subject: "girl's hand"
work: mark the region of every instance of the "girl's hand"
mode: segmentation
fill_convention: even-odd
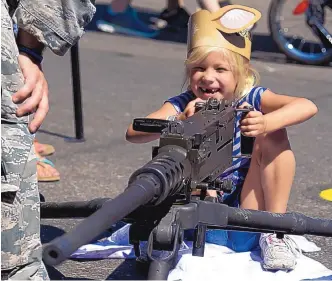
[[[240,124],[240,128],[243,135],[249,137],[255,137],[259,135],[264,134],[266,131],[266,120],[262,112],[258,111],[249,111],[244,117],[241,121]],[[243,103],[239,108],[243,108],[247,106],[251,106],[247,103]]]
[[[180,113],[180,118],[178,119],[183,120],[193,115],[194,115],[195,111],[195,106],[196,102],[207,102],[199,98],[196,98],[196,99],[188,103],[183,113],[181,115]]]

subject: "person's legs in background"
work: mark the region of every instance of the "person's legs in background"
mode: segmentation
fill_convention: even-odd
[[[160,20],[157,25],[160,28],[164,28],[167,24],[173,27],[186,28],[187,26],[190,15],[184,7],[184,0],[167,0],[167,6],[161,13],[159,17]],[[220,8],[225,6],[231,4],[229,0],[223,0],[219,2],[218,0],[197,0],[197,3],[201,9],[206,9],[211,12],[217,12]]]
[[[113,0],[107,8],[107,10],[103,18],[97,21],[97,28],[102,31],[112,33],[117,33],[135,36],[150,38],[157,36],[160,33],[156,30],[151,28],[141,20],[140,20],[135,9],[131,7],[131,0]]]
[[[60,179],[60,174],[55,168],[55,164],[54,166],[53,162],[37,153],[35,153],[37,158],[37,176],[38,182],[52,182],[59,181]]]
[[[159,28],[163,28],[167,26],[168,25],[173,27],[182,28],[186,28],[187,26],[190,15],[184,7],[184,1],[182,0],[167,0],[167,4],[166,8],[162,11],[158,18],[158,20],[156,24]]]
[[[34,144],[36,153],[40,154],[40,156],[45,157],[51,155],[55,152],[55,150],[54,146],[47,144],[45,144],[38,142],[36,138],[34,140]]]
[[[219,9],[223,7],[231,4],[231,2],[227,0],[220,0],[222,1],[214,0],[197,0],[198,5],[203,9],[205,9],[211,12],[215,12],[219,10]]]
[[[117,33],[142,37],[151,38],[155,37],[159,35],[159,31],[151,27],[146,23],[140,20],[135,9],[131,5],[132,0],[113,0],[108,7],[106,12],[103,18],[97,21],[97,28],[102,31],[112,33]],[[165,7],[157,18],[150,18],[155,28],[160,29],[164,28],[168,26],[176,28],[186,28],[187,26],[190,15],[184,6],[184,0],[167,0]],[[203,9],[207,9],[211,12],[216,12],[219,8],[230,4],[230,1],[226,0],[221,0],[220,2],[217,0],[197,0],[198,5]]]
[[[225,6],[233,4],[228,0],[219,0],[221,1],[215,0],[197,0],[198,5],[203,9],[205,9],[211,12],[215,12],[219,10],[221,8]]]
[[[60,180],[60,176],[59,172],[55,169],[55,164],[54,166],[53,162],[46,158],[44,157],[47,156],[52,155],[55,151],[54,147],[52,145],[39,143],[35,138],[33,145],[34,143],[34,148],[37,159],[37,177],[39,182],[51,182],[58,181]]]

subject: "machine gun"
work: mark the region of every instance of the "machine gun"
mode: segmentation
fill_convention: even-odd
[[[129,238],[134,247],[136,256],[140,255],[139,241],[148,241],[147,255],[150,262],[148,280],[167,279],[169,271],[174,267],[185,229],[195,229],[193,248],[193,255],[204,256],[205,234],[207,227],[257,232],[275,232],[280,236],[286,233],[303,235],[308,234],[332,237],[332,220],[314,219],[298,213],[277,214],[261,211],[241,209],[214,202],[213,198],[206,196],[207,189],[211,188],[225,192],[231,192],[230,182],[220,180],[219,175],[232,164],[233,140],[235,117],[238,111],[235,107],[224,102],[211,99],[204,103],[197,104],[197,113],[183,121],[170,121],[151,119],[135,119],[134,129],[152,132],[161,132],[159,146],[153,148],[152,160],[131,175],[127,188],[118,196],[111,200],[106,198],[93,200],[88,202],[42,203],[41,210],[42,218],[88,217],[71,231],[43,246],[43,259],[46,264],[57,265],[66,259],[81,246],[88,243],[120,220],[131,223]],[[169,251],[168,257],[157,257],[152,250]],[[201,190],[200,197],[192,196],[192,191]]]

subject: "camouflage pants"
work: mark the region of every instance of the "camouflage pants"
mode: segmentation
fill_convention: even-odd
[[[42,255],[41,251],[40,230],[40,207],[39,194],[37,186],[36,165],[36,159],[33,148],[33,140],[34,136],[29,132],[27,123],[28,117],[17,118],[15,114],[17,106],[12,103],[11,97],[23,84],[23,77],[18,64],[18,53],[12,27],[12,20],[8,13],[8,8],[5,0],[1,0],[1,103],[1,161],[2,165],[1,178],[1,269],[2,277],[12,280],[44,280],[49,278],[41,259]]]

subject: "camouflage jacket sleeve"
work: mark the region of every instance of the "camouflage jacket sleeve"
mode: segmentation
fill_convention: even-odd
[[[15,12],[18,27],[33,35],[42,43],[53,51],[56,55],[63,55],[67,52],[69,48],[76,44],[76,43],[84,33],[84,27],[91,21],[95,12],[95,8],[90,0],[20,0],[17,8]]]

